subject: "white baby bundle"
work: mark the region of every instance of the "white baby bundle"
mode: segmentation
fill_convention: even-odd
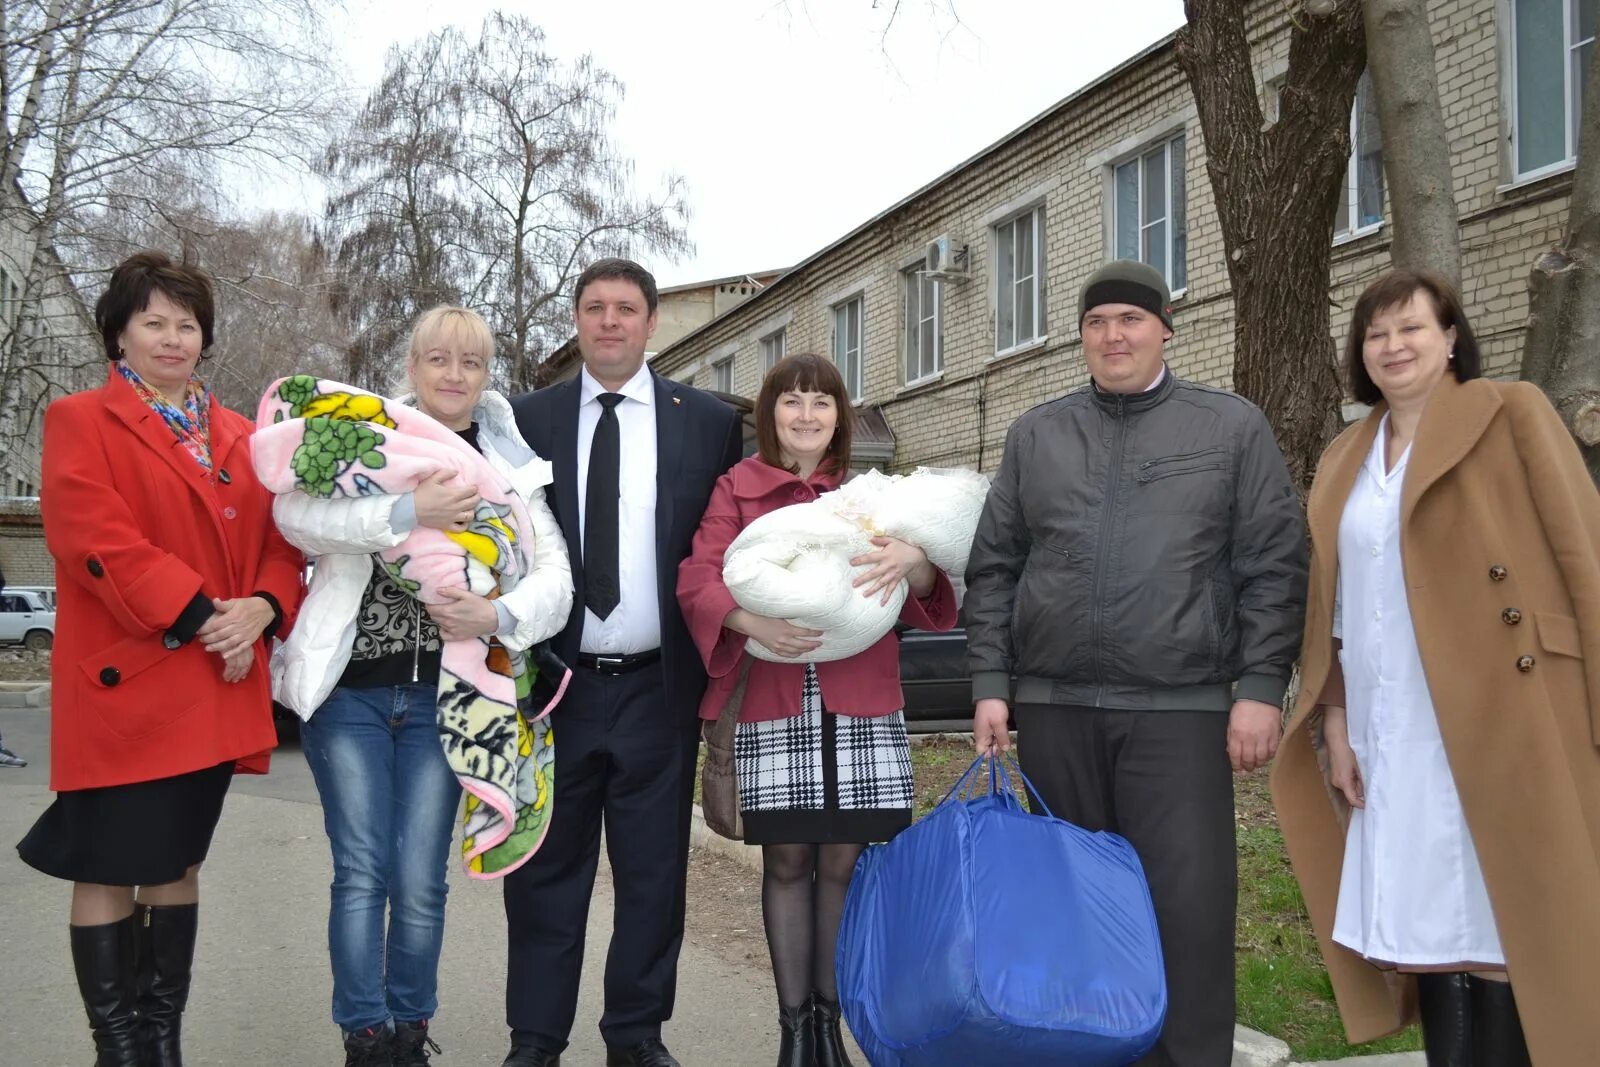
[[[755,519],[731,544],[724,555],[723,580],[735,600],[745,610],[823,632],[822,646],[802,659],[815,662],[844,659],[866,650],[892,629],[907,596],[908,584],[900,581],[885,605],[881,596],[866,597],[851,582],[869,568],[851,566],[850,560],[874,550],[871,539],[884,534],[923,549],[936,568],[959,575],[964,568],[990,481],[985,476],[968,470],[919,468],[907,476],[892,476],[869,470],[814,501],[784,507]],[[779,662],[799,662],[774,654],[752,639],[746,647],[757,658]]]

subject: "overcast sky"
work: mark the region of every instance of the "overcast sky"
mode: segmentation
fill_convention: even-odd
[[[566,59],[588,52],[627,87],[613,133],[619,149],[635,161],[638,188],[653,189],[667,173],[687,179],[695,254],[677,263],[649,263],[663,286],[790,265],[850,230],[1182,24],[1182,0],[953,0],[960,24],[951,18],[946,0],[901,0],[901,12],[884,40],[887,0],[762,0],[623,0],[500,3],[477,0],[351,0],[335,28],[353,76],[361,87],[377,82],[387,48],[452,22],[474,33],[487,12],[497,7],[522,12],[545,29],[551,53]]]

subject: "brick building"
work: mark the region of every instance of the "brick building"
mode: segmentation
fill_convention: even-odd
[[[651,362],[664,375],[752,397],[775,356],[794,351],[830,352],[846,374],[861,409],[886,420],[895,441],[891,470],[927,464],[995,468],[1007,429],[1021,411],[1086,381],[1079,345],[1075,294],[1088,275],[1109,259],[1135,255],[1161,267],[1174,290],[1176,336],[1167,353],[1179,376],[1226,386],[1231,382],[1233,308],[1196,107],[1168,37],[1140,52],[1037,117],[812,255],[742,304],[662,349]],[[1464,261],[1464,296],[1492,375],[1515,373],[1526,315],[1528,271],[1537,252],[1559,239],[1564,222],[1576,141],[1576,109],[1600,0],[1442,0],[1431,7],[1441,98],[1451,143]],[[1389,261],[1380,141],[1368,82],[1364,81],[1352,117],[1354,149],[1338,223],[1330,288],[1334,338],[1342,338],[1354,297]],[[1287,67],[1288,7],[1266,0],[1255,6],[1252,35],[1264,112],[1273,118],[1276,90]]]

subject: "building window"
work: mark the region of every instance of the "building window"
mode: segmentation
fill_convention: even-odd
[[[1580,113],[1589,56],[1594,41],[1600,0],[1512,0],[1512,146],[1516,177],[1525,177],[1566,164],[1576,157]]]
[[[863,327],[863,299],[858,296],[833,306],[833,358],[844,380],[849,397],[853,400],[862,399],[864,389],[862,349]]]
[[[1174,293],[1187,287],[1186,264],[1185,137],[1180,134],[1113,168],[1113,233],[1115,258],[1142,260],[1160,270]]]
[[[905,381],[911,384],[930,377],[942,371],[942,284],[916,267],[903,272],[905,299]]]
[[[786,328],[781,328],[760,339],[760,354],[761,366],[763,374],[770,371],[785,355],[786,345]]]
[[[733,370],[733,357],[729,356],[721,360],[714,362],[712,366],[712,387],[715,391],[732,394]]]
[[[1335,236],[1344,236],[1376,226],[1382,222],[1384,186],[1383,162],[1377,102],[1371,73],[1368,69],[1359,82],[1351,119],[1352,152],[1334,227]]]
[[[1035,340],[1045,334],[1042,282],[1044,274],[1043,208],[1037,207],[994,227],[997,280],[996,303],[996,352],[1003,352]]]

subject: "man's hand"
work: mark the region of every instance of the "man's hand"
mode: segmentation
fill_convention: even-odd
[[[1009,751],[1011,744],[1009,732],[1009,708],[1006,700],[998,698],[985,698],[976,701],[973,719],[974,745],[978,755],[995,755]]]
[[[1253,771],[1269,762],[1276,753],[1282,730],[1282,714],[1279,708],[1262,702],[1239,698],[1232,706],[1227,734],[1227,745],[1230,762],[1235,773]]]
[[[446,599],[440,603],[426,605],[429,614],[439,627],[441,638],[446,641],[462,640],[481,637],[495,632],[498,627],[498,614],[492,602],[461,587],[444,587],[439,594]]]
[[[196,631],[196,637],[207,651],[220,655],[226,660],[250,649],[264,630],[273,620],[275,613],[271,605],[261,597],[251,596],[231,600],[213,599],[214,614]]]
[[[424,479],[413,492],[413,501],[418,525],[448,532],[465,530],[469,524],[480,498],[475,486],[467,485],[446,485],[454,476],[450,471],[439,470]]]

